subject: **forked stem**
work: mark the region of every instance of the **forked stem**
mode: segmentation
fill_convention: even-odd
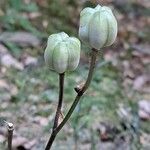
[[[71,106],[71,107],[63,120],[58,126],[58,127],[55,128],[52,133],[45,149],[46,150],[50,150],[51,147],[54,141],[56,136],[58,133],[63,127],[69,119],[71,116],[78,103],[80,99],[84,93],[88,88],[91,82],[93,75],[96,62],[96,59],[98,54],[98,50],[94,49],[92,49],[91,58],[90,66],[88,76],[86,81],[84,85],[77,93],[77,95],[72,105]]]

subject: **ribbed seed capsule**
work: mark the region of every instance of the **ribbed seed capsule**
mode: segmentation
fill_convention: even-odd
[[[73,37],[69,37],[66,33],[62,32],[61,33],[55,34],[50,35],[48,39],[47,46],[45,50],[44,57],[46,63],[50,69],[55,71],[59,73],[63,73],[67,71],[71,71],[75,70],[78,65],[80,57],[80,49],[81,45],[79,40],[78,39]]]
[[[88,7],[82,10],[80,14],[80,20],[79,35],[80,39],[91,47],[96,49],[99,50],[103,47],[109,46],[115,41],[117,34],[118,29],[117,28],[117,23],[116,19],[113,14],[110,8],[105,6],[102,7],[99,5],[93,9]]]

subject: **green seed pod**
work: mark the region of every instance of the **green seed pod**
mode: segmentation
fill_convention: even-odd
[[[99,50],[103,47],[109,46],[115,41],[117,34],[117,23],[116,19],[113,14],[110,8],[105,6],[102,7],[99,5],[93,9],[88,7],[82,10],[80,14],[80,20],[79,35],[80,39],[91,47],[96,49]]]
[[[80,57],[80,49],[81,45],[79,40],[78,39],[73,37],[69,37],[66,33],[62,32],[61,33],[55,34],[50,35],[48,39],[47,46],[45,50],[44,57],[46,63],[50,69],[55,71],[58,73],[63,73],[67,71],[72,71],[76,69],[78,65]]]

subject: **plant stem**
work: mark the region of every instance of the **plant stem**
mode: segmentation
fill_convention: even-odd
[[[91,58],[90,66],[88,76],[86,81],[83,87],[79,90],[75,99],[72,105],[71,106],[71,107],[63,120],[58,127],[55,128],[52,133],[47,145],[45,150],[50,150],[51,147],[55,138],[58,133],[63,127],[69,119],[77,105],[80,99],[84,93],[88,88],[91,82],[94,71],[96,60],[98,54],[98,50],[94,49],[92,49]]]
[[[14,127],[12,123],[7,123],[8,135],[8,150],[12,150],[12,143],[13,133]]]
[[[58,125],[59,119],[61,112],[61,110],[63,99],[64,83],[64,79],[65,73],[61,73],[63,74],[59,74],[59,98],[56,112],[55,116],[54,123],[51,136],[51,141],[54,141],[56,134],[55,136],[55,132],[54,132]],[[49,146],[50,148],[50,143],[48,142],[45,150],[49,150],[50,149]]]
[[[58,126],[58,123],[61,112],[61,110],[63,99],[64,84],[64,79],[65,73],[61,73],[63,74],[59,74],[59,99],[56,113],[54,121],[53,130]]]

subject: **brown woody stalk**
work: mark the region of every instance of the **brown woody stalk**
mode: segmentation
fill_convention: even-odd
[[[63,96],[64,84],[64,79],[65,73],[61,73],[63,74],[59,74],[59,99],[56,113],[53,127],[53,130],[55,130],[55,129],[58,125],[59,118],[61,114],[61,109],[63,100]]]
[[[12,123],[8,123],[7,121],[7,125],[8,135],[8,150],[12,150],[12,143],[13,133],[14,127]]]
[[[77,95],[72,105],[71,106],[71,107],[63,120],[55,129],[53,127],[53,131],[50,137],[46,147],[45,150],[50,150],[51,147],[54,141],[56,136],[58,133],[63,127],[69,119],[77,105],[82,96],[88,88],[91,82],[93,75],[96,62],[96,59],[98,54],[98,50],[94,49],[92,49],[91,58],[90,66],[88,76],[86,81],[83,87],[77,91]]]
[[[65,73],[61,73],[63,74],[59,74],[59,97],[58,104],[55,116],[54,123],[51,135],[51,142],[53,142],[55,138],[56,135],[54,133],[56,128],[57,128],[59,120],[60,114],[61,116],[61,111],[63,99],[64,84],[64,79]],[[46,150],[50,149],[50,144],[48,143],[46,147]]]

